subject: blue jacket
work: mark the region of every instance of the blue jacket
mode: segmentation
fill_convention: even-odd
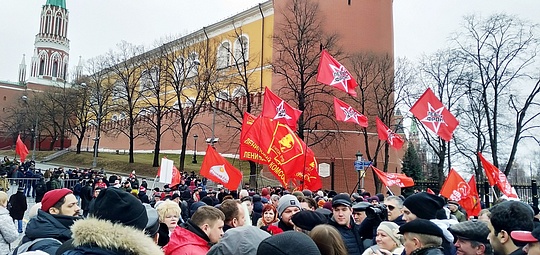
[[[351,215],[351,218],[348,226],[339,225],[334,219],[332,215],[329,221],[329,224],[335,227],[341,235],[347,249],[349,255],[360,255],[363,253],[364,249],[362,241],[360,237],[359,230],[359,226],[354,223],[354,220]]]

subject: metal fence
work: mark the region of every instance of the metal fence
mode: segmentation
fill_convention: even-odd
[[[535,206],[538,207],[539,202],[538,201],[538,186],[536,180],[531,180],[530,185],[518,184],[511,184],[516,191],[521,201],[526,202]],[[500,195],[499,191],[491,187],[487,181],[483,183],[477,183],[477,190],[482,201],[485,205],[485,207],[488,207],[495,202]],[[438,193],[440,189],[437,181],[415,181],[415,187],[403,188],[401,193],[407,196],[413,193],[415,189],[422,191],[426,191],[428,188],[432,190],[436,193]]]
[[[35,186],[38,182],[40,178],[10,178],[0,177],[0,190],[4,191],[9,195],[16,193],[18,188],[21,187],[24,189],[24,193],[28,196],[35,196],[34,191]],[[59,179],[62,183],[62,187],[72,189],[78,181],[78,179]],[[7,191],[6,189],[7,186]]]

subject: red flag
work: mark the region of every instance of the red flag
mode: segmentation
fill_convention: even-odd
[[[208,145],[205,156],[202,163],[200,173],[203,176],[215,182],[223,184],[224,187],[230,190],[236,190],[241,182],[242,180],[242,173],[237,169],[218,153],[215,150],[211,145]]]
[[[376,122],[378,135],[380,140],[384,140],[388,142],[391,146],[398,150],[402,148],[404,141],[400,136],[390,129],[377,117],[376,118]]]
[[[291,106],[282,99],[276,95],[266,86],[264,97],[263,108],[261,116],[269,118],[274,119],[280,122],[288,125],[294,130],[296,130],[297,122],[299,118],[302,113],[303,112]]]
[[[172,180],[170,186],[173,187],[181,183],[181,178],[182,176],[179,170],[173,164]]]
[[[461,200],[459,203],[466,211],[468,216],[478,216],[479,212],[481,211],[481,207],[479,195],[477,189],[476,183],[474,175],[473,175],[469,181],[468,184],[470,192],[469,192],[468,196]]]
[[[427,188],[426,192],[430,194],[436,195],[434,191],[429,188]]]
[[[364,115],[360,113],[349,105],[342,101],[334,97],[334,107],[335,111],[336,119],[340,121],[349,122],[355,123],[363,127],[367,127],[368,125],[368,118]]]
[[[293,186],[295,186],[295,189],[305,190],[306,189],[314,191],[318,190],[322,188],[322,182],[318,173],[317,168],[318,165],[313,152],[308,146],[304,159],[308,164],[304,163],[304,170],[301,170],[295,173],[292,177]]]
[[[495,186],[497,183],[499,174],[499,170],[492,164],[486,160],[483,156],[481,152],[479,152],[477,153],[481,162],[490,186]]]
[[[453,169],[451,169],[448,174],[447,178],[442,187],[439,193],[443,196],[451,200],[458,201],[462,200],[469,195],[470,189],[468,183]]]
[[[429,87],[412,107],[411,106],[410,112],[429,129],[435,133],[445,141],[451,141],[454,129],[458,126],[459,122],[451,112],[447,110],[439,99],[435,95]]]
[[[254,122],[258,118],[253,115],[247,112],[244,113],[242,128],[241,126],[240,143],[240,160],[247,160],[255,162],[259,164],[269,164],[261,155],[259,151],[260,146],[253,140],[258,140],[254,137],[250,137],[247,132],[253,127],[256,131],[261,129],[253,126]]]
[[[19,134],[17,138],[16,144],[16,148],[15,150],[17,155],[19,155],[21,163],[22,162],[24,162],[26,158],[26,157],[29,153],[28,149],[21,139]]]
[[[349,94],[354,97],[358,96],[355,89],[358,85],[355,80],[347,69],[336,60],[324,49],[321,53],[317,76],[317,81],[324,84],[329,85],[333,87],[341,90]]]
[[[318,175],[313,173],[318,173],[316,161],[314,155],[305,144],[291,128],[287,125],[268,118],[262,117],[257,118],[245,135],[241,143],[252,147],[258,154],[263,159],[267,162],[270,171],[281,183],[286,188],[290,179],[298,179],[302,180],[302,175],[304,175],[304,179],[317,180],[312,178],[318,178]],[[304,182],[305,185],[310,183]],[[301,173],[300,177],[297,173]]]
[[[405,187],[409,187],[414,186],[414,180],[404,174],[392,173],[386,173],[380,170],[373,166],[371,166],[374,172],[384,185],[388,187],[393,186],[397,186],[402,188]]]
[[[486,173],[490,186],[496,185],[503,194],[510,198],[519,198],[514,188],[510,184],[507,179],[505,174],[484,158],[480,151],[478,155],[481,161],[483,167]]]

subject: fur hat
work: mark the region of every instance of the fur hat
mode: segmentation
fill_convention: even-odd
[[[435,195],[424,192],[420,192],[406,198],[403,204],[404,206],[419,218],[424,219],[436,219],[436,214],[439,209],[443,208],[445,203],[443,198]]]
[[[131,226],[143,230],[146,228],[148,221],[147,211],[144,205],[133,195],[121,189],[110,187],[101,191],[91,207],[89,209],[89,215],[96,218],[108,220],[114,223],[120,223],[124,225]]]
[[[287,194],[281,197],[278,202],[278,206],[277,209],[279,217],[288,207],[296,207],[301,210],[300,203],[297,198],[296,196]]]

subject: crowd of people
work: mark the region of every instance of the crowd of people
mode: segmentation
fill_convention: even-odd
[[[137,177],[134,171],[127,178],[86,170],[70,170],[69,175],[80,179],[77,183],[68,187],[45,185],[47,190],[32,208],[27,208],[26,199],[34,193],[26,191],[23,184],[10,198],[4,191],[0,193],[0,254],[28,254],[34,252],[71,255],[86,254],[160,254],[173,255],[196,254],[268,254],[389,255],[520,255],[525,254],[540,255],[540,210],[520,201],[503,201],[481,211],[478,217],[468,216],[456,201],[449,201],[440,196],[425,192],[418,192],[407,197],[378,194],[373,196],[365,191],[352,194],[323,191],[314,192],[307,190],[290,192],[277,187],[265,187],[259,190],[252,189],[247,184],[240,190],[229,190],[219,187],[213,189],[206,187],[206,180],[184,172],[181,183],[173,187],[149,188],[145,179]],[[43,180],[47,183],[65,173],[59,169]],[[23,230],[22,221],[26,211],[30,219]]]

